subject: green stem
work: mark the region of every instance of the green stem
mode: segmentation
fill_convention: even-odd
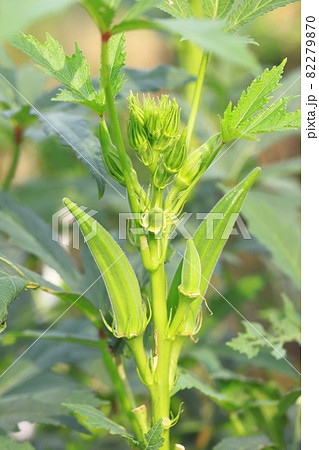
[[[138,439],[143,441],[144,437],[143,433],[137,419],[135,415],[132,411],[136,406],[134,402],[132,394],[130,388],[128,392],[128,385],[124,384],[119,374],[118,369],[112,357],[106,348],[106,343],[102,340],[100,344],[100,349],[105,366],[111,377],[118,398],[123,408],[133,427],[135,433]]]
[[[14,148],[12,160],[9,170],[9,171],[3,184],[3,190],[8,190],[14,177],[18,163],[21,147],[22,131],[20,127],[16,126],[14,129]]]
[[[165,440],[162,449],[169,450],[169,432],[170,402],[169,372],[170,362],[170,355],[171,341],[166,337],[167,325],[167,308],[166,304],[167,288],[167,282],[164,267],[164,263],[161,263],[157,269],[150,273],[151,288],[152,306],[154,330],[155,342],[155,356],[157,359],[154,376],[154,384],[149,388],[152,401],[152,406],[153,424],[159,420],[163,420],[164,427],[163,436]]]
[[[169,376],[169,380],[170,390],[174,387],[176,380],[178,361],[179,357],[182,347],[185,342],[187,338],[186,336],[175,336],[175,340],[172,343],[171,350],[170,369]]]
[[[188,122],[187,128],[186,143],[186,147],[189,149],[190,144],[193,133],[200,100],[206,69],[208,61],[209,55],[208,53],[203,52],[199,67],[199,69],[196,83],[192,101],[191,109]]]
[[[291,450],[297,450],[300,439],[300,428],[301,412],[300,397],[298,401],[297,399],[297,408],[295,420],[295,425],[293,439]]]
[[[138,213],[139,211],[138,203],[136,198],[133,183],[131,177],[130,169],[126,155],[125,147],[119,121],[115,105],[110,78],[108,58],[108,37],[107,39],[103,33],[102,38],[101,67],[101,74],[103,93],[108,109],[109,117],[113,132],[115,142],[118,150],[124,176],[130,204],[133,213]]]

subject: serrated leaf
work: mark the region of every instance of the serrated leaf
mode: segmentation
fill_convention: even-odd
[[[207,52],[211,52],[218,57],[243,67],[248,68],[254,71],[258,68],[258,64],[255,58],[247,47],[247,44],[256,44],[256,42],[247,37],[224,32],[224,22],[218,19],[213,20],[207,19],[188,18],[186,19],[156,19],[155,22],[165,29],[174,34],[180,35],[183,40],[190,40]]]
[[[293,129],[300,128],[301,124],[301,112],[300,110],[289,113],[286,113],[287,104],[291,97],[281,98],[275,102],[268,108],[264,111],[259,114],[255,117],[247,124],[247,129],[243,131],[247,137],[252,136],[256,134],[269,132],[284,131],[288,129]]]
[[[177,18],[189,18],[194,17],[194,14],[188,0],[173,0],[175,1],[168,0],[164,0],[166,1],[161,1],[157,7],[162,10],[174,17]]]
[[[162,420],[160,419],[151,427],[145,435],[145,442],[140,444],[140,446],[141,450],[158,450],[163,447],[162,446],[164,442],[164,438],[161,436],[163,431]]]
[[[232,102],[229,103],[224,114],[224,116],[220,123],[221,127],[222,138],[224,142],[228,142],[245,134],[245,130],[251,125],[250,121],[254,115],[261,111],[269,101],[271,99],[270,94],[279,87],[279,82],[281,78],[286,59],[278,66],[274,66],[271,70],[267,69],[259,77],[254,80],[248,88],[247,92],[243,92],[240,99],[235,107],[232,107]]]
[[[100,96],[95,91],[91,82],[89,66],[86,59],[75,42],[75,52],[70,58],[66,55],[61,45],[47,33],[47,38],[44,44],[42,44],[32,36],[19,33],[10,39],[11,44],[25,53],[30,56],[40,69],[70,89],[71,91],[62,90],[54,100],[63,101],[70,101],[81,104],[90,108],[99,114],[104,114],[106,107],[101,102]]]
[[[204,15],[209,18],[221,18],[225,17],[231,8],[234,2],[234,0],[202,0],[202,4]]]
[[[257,355],[262,347],[271,348],[271,353],[276,359],[280,359],[286,356],[286,351],[284,347],[286,343],[295,341],[300,344],[300,317],[291,301],[285,296],[283,296],[283,305],[282,312],[274,311],[270,308],[259,315],[270,322],[270,326],[266,330],[259,322],[252,322],[251,325],[246,322],[242,322],[246,332],[239,333],[237,337],[226,344],[240,353],[246,354],[249,359]]]
[[[201,381],[201,380],[185,369],[180,368],[178,373],[178,377],[175,385],[171,393],[172,396],[181,390],[195,388],[215,402],[220,403],[228,399],[225,395],[217,391],[210,386]]]
[[[227,438],[223,439],[220,443],[213,447],[213,450],[261,450],[270,444],[269,438],[265,435],[253,435],[249,436],[244,436],[233,438]]]
[[[0,436],[0,440],[1,448],[3,450],[35,450],[35,448],[28,442],[26,442],[20,443],[13,439],[8,437],[2,436]]]
[[[237,2],[227,18],[227,31],[234,30],[243,25],[253,20],[257,17],[273,10],[277,8],[282,7],[298,0],[245,0]]]
[[[124,66],[126,54],[125,49],[125,38],[124,33],[120,33],[115,35],[110,38],[108,46],[108,59],[110,74],[110,79],[112,87],[112,91],[114,98],[122,88],[124,84],[124,75],[120,73],[123,66]]]
[[[131,438],[133,437],[125,428],[119,425],[108,418],[99,410],[90,405],[83,404],[79,403],[64,403],[62,404],[76,414],[83,417],[83,422],[87,427],[92,428],[106,429],[111,434]]]
[[[37,114],[39,120],[43,123],[44,131],[50,135],[57,134],[61,140],[62,145],[68,146],[74,151],[76,155],[87,167],[97,183],[100,199],[104,192],[106,183],[112,186],[102,160],[102,153],[99,140],[90,130],[84,119],[80,116],[63,112],[54,112],[46,114]]]

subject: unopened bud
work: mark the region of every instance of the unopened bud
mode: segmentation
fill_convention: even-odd
[[[180,122],[180,109],[175,99],[174,98],[172,102],[168,101],[166,105],[165,112],[164,110],[161,117],[163,128],[163,132],[166,136],[171,137],[175,137],[177,134],[179,130]]]
[[[158,164],[155,170],[153,177],[153,182],[156,187],[160,189],[163,189],[170,184],[169,183],[171,177],[171,173],[167,172],[167,171],[161,162],[160,164]]]
[[[122,169],[122,166],[117,149],[111,141],[109,136],[102,123],[100,121],[99,128],[99,138],[101,146],[103,158],[103,162],[109,174],[117,181],[124,186],[126,185],[125,180]]]
[[[187,148],[185,143],[187,130],[185,127],[182,134],[178,140],[175,144],[170,150],[166,152],[164,160],[164,165],[167,171],[171,173],[175,173],[179,171],[183,164],[187,155]]]

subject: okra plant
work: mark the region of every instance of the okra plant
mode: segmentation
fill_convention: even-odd
[[[219,119],[220,130],[198,147],[194,144],[195,123],[208,60],[224,56],[228,44],[235,41],[240,54],[230,56],[256,71],[255,60],[246,47],[253,40],[233,33],[244,23],[279,6],[283,6],[290,1],[245,1],[241,2],[208,0],[202,2],[203,17],[196,17],[187,1],[138,1],[120,22],[114,20],[120,1],[98,0],[83,0],[83,4],[101,32],[101,59],[99,89],[92,83],[88,63],[76,43],[74,55],[68,57],[59,43],[48,34],[44,45],[32,36],[20,33],[11,37],[11,44],[31,57],[39,68],[64,86],[52,100],[62,102],[74,102],[92,110],[98,121],[96,131],[99,141],[99,157],[113,181],[125,187],[132,216],[128,232],[129,241],[137,248],[143,265],[148,274],[149,288],[141,285],[124,251],[103,226],[67,197],[62,201],[77,221],[105,285],[105,303],[111,310],[110,316],[98,315],[95,309],[83,307],[82,311],[100,330],[103,322],[106,335],[111,334],[125,343],[135,361],[138,376],[149,392],[150,400],[138,406],[103,343],[101,349],[103,358],[107,363],[116,387],[119,399],[131,423],[134,435],[120,427],[114,432],[114,424],[109,426],[111,432],[122,435],[133,448],[171,449],[170,431],[179,419],[179,413],[173,417],[170,406],[171,396],[179,375],[178,366],[179,356],[184,343],[190,338],[196,346],[196,335],[201,328],[203,309],[210,310],[205,297],[216,264],[247,195],[257,178],[261,169],[255,168],[220,200],[202,222],[191,239],[187,240],[184,251],[170,285],[167,278],[166,263],[169,257],[170,239],[183,215],[188,200],[202,177],[226,149],[239,139],[257,139],[259,134],[299,128],[300,111],[286,112],[290,97],[282,97],[270,104],[272,93],[278,88],[286,61],[259,74],[233,105],[231,101]],[[151,28],[172,32],[193,41],[203,50],[188,118],[181,117],[181,108],[175,98],[131,92],[126,100],[128,119],[124,130],[117,106],[117,100],[125,83],[121,70],[125,62],[125,32],[140,28]],[[28,283],[22,273],[20,286],[16,278],[15,295],[11,294],[9,285],[4,288],[1,300],[1,332],[6,326],[7,308],[20,292],[25,288],[53,290],[34,280]],[[140,19],[151,6],[158,6],[175,19]],[[92,421],[95,414],[101,421],[106,420],[99,411],[70,404],[70,409]],[[141,181],[137,167],[145,166],[148,176],[148,183]],[[203,27],[208,27],[211,41],[201,41],[200,34]],[[184,448],[182,443],[174,443],[176,448]],[[12,264],[18,275],[20,269]]]

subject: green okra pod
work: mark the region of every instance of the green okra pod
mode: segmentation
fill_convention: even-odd
[[[111,327],[106,325],[116,337],[124,337],[129,339],[143,334],[149,320],[147,312],[146,306],[142,299],[139,285],[135,274],[129,262],[124,253],[108,232],[96,221],[69,199],[64,199],[64,203],[77,221],[84,236],[87,244],[98,267],[105,284],[110,300],[114,321]]]

